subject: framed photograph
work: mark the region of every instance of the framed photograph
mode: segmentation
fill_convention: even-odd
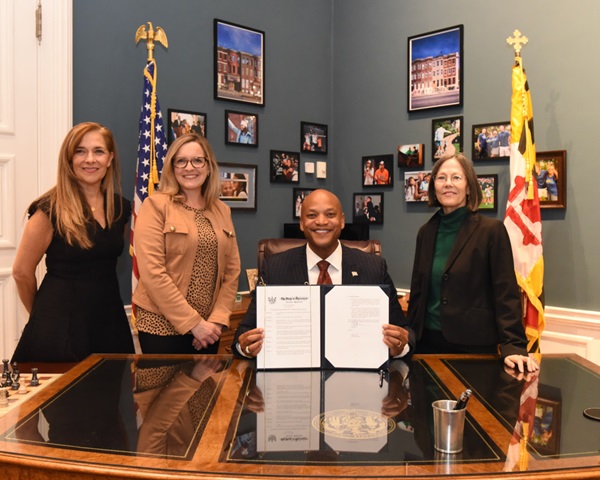
[[[510,121],[495,122],[484,124],[472,125],[472,161],[498,160],[510,160],[511,128]]]
[[[362,157],[362,185],[365,187],[382,187],[393,186],[393,154],[388,154],[386,155],[374,155]]]
[[[432,155],[434,164],[440,158],[445,155],[449,155],[463,152],[463,141],[461,133],[461,128],[463,120],[461,115],[456,117],[442,118],[432,120]]]
[[[479,206],[479,210],[489,212],[497,212],[498,206],[498,174],[491,174],[489,175],[477,175],[478,180],[483,194],[483,200]]]
[[[307,195],[311,192],[315,190],[315,188],[300,188],[296,187],[293,189],[292,206],[293,214],[293,218],[299,219],[301,215],[301,210],[302,204]]]
[[[258,115],[250,113],[229,110],[225,110],[225,143],[233,145],[243,145],[247,146],[258,147]]]
[[[353,223],[383,224],[384,216],[384,212],[383,193],[371,193],[367,194],[363,193],[353,193]]]
[[[265,57],[265,32],[221,20],[215,18],[214,23],[214,97],[217,99],[248,103],[264,106],[265,69],[264,65]]]
[[[463,24],[414,36],[408,38],[408,112],[445,107],[463,105],[463,82],[464,66],[463,43]]]
[[[423,166],[424,152],[424,144],[411,144],[407,145],[398,145],[398,167],[404,167],[419,168]]]
[[[530,439],[530,445],[538,452],[543,455],[556,455],[560,453],[561,413],[562,396],[559,388],[543,384],[539,384],[538,397],[536,401],[533,432]]]
[[[327,154],[328,136],[328,126],[323,124],[319,124],[307,122],[301,122],[300,143],[302,152],[306,152],[322,154]]]
[[[536,152],[536,163],[534,173],[537,183],[540,202],[540,208],[553,208],[562,209],[566,208],[566,173],[566,150],[560,150],[556,151]]]
[[[256,193],[257,183],[257,165],[253,165],[230,163],[219,163],[219,173],[221,189],[219,198],[227,204],[233,210],[257,211],[257,197]]]
[[[277,150],[270,150],[270,181],[273,183],[299,183],[299,168],[300,156],[299,152],[293,152]]]
[[[189,132],[197,133],[206,138],[207,118],[207,113],[196,112],[178,109],[168,109],[168,140],[170,145],[177,137]]]
[[[404,194],[406,202],[423,202],[427,203],[429,199],[428,191],[430,182],[432,181],[431,176],[431,171],[421,170],[423,171],[415,171],[405,172],[404,177]]]

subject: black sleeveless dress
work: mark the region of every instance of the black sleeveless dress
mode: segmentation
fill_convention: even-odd
[[[65,362],[80,361],[92,353],[133,353],[134,349],[131,332],[121,299],[116,271],[117,257],[122,253],[124,245],[124,228],[131,214],[131,206],[129,200],[123,199],[123,211],[121,217],[111,225],[103,229],[96,221],[90,222],[89,231],[94,246],[87,250],[69,244],[55,231],[51,243],[46,252],[47,272],[34,299],[30,317],[14,353],[12,361],[23,362]],[[29,208],[29,216],[39,209],[45,210],[42,205],[34,203]],[[115,209],[118,214],[120,207],[119,196],[115,196]]]

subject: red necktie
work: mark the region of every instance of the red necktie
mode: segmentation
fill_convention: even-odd
[[[317,265],[319,268],[320,273],[317,282],[317,284],[321,285],[324,284],[332,284],[332,281],[330,276],[328,272],[328,268],[330,264],[330,263],[325,260],[322,260],[317,263]]]

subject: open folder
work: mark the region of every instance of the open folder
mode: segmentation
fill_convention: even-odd
[[[388,347],[383,342],[382,325],[389,322],[389,300],[386,285],[296,285],[292,286],[259,286],[256,291],[257,313],[257,326],[265,331],[263,347],[257,358],[257,369],[380,369],[388,362]]]

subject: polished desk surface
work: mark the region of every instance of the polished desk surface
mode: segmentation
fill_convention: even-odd
[[[490,356],[415,356],[411,362],[394,361],[381,385],[378,372],[340,371],[255,371],[251,362],[236,360],[229,356],[106,356],[92,355],[0,419],[0,478],[54,479],[139,478],[229,479],[338,478],[428,478],[439,475],[461,478],[551,479],[600,478],[600,424],[582,416],[583,408],[600,405],[600,367],[575,355],[547,355],[543,357],[539,376],[522,378],[504,369],[500,360]],[[452,455],[441,454],[433,449],[431,401],[442,398],[456,398],[467,387],[475,392],[468,405],[463,452]],[[523,428],[531,430],[528,443],[521,436]]]

